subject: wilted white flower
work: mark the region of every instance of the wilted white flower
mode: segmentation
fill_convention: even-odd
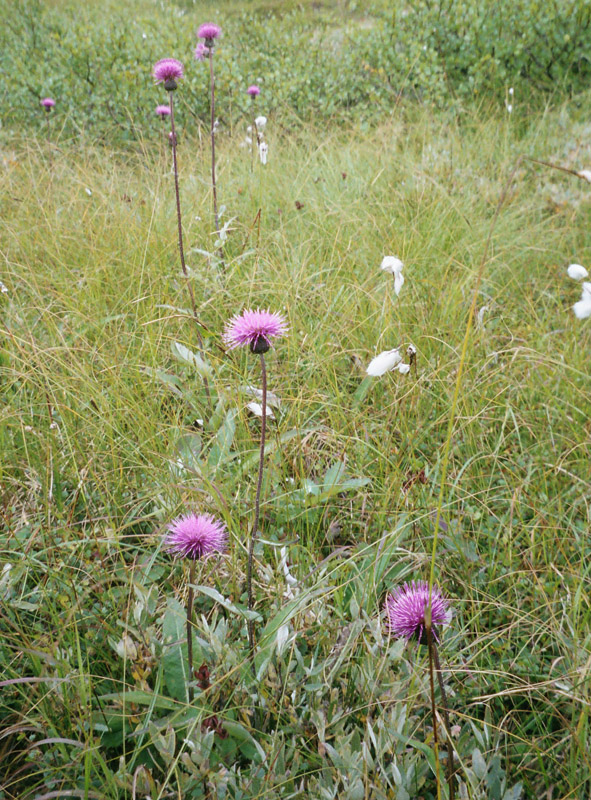
[[[267,123],[267,118],[264,116],[257,116],[255,119],[255,125],[258,131],[263,131]]]
[[[261,164],[265,165],[267,162],[268,146],[265,142],[261,142],[259,146],[259,153]]]
[[[380,376],[393,369],[402,361],[402,356],[397,348],[391,350],[382,352],[371,361],[366,370],[368,375],[375,377]]]
[[[117,653],[121,658],[133,660],[137,659],[137,649],[135,644],[131,638],[127,633],[124,633],[122,639],[117,642],[116,649]]]
[[[568,276],[573,279],[578,281],[587,278],[589,274],[587,270],[581,264],[574,264],[569,265],[567,269]]]
[[[255,402],[251,402],[247,404],[247,409],[257,416],[262,417],[263,411],[262,404]],[[266,416],[269,418],[275,418],[272,410],[267,404],[266,409]]]
[[[381,265],[381,269],[394,275],[394,289],[397,296],[404,282],[404,277],[402,273],[403,263],[399,258],[391,256],[387,256],[383,258]]]
[[[290,634],[289,625],[281,625],[277,632],[276,641],[277,654],[280,656],[282,655],[290,638]]]
[[[577,175],[588,182],[591,183],[591,170],[582,170],[577,172]]]
[[[573,310],[577,318],[584,319],[591,316],[591,282],[583,282],[582,296],[581,300],[573,305]]]
[[[396,369],[402,374],[408,374],[410,370],[410,364],[402,363],[401,363],[397,365]]]

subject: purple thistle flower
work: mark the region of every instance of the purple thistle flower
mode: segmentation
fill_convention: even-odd
[[[258,85],[252,84],[254,85],[249,86],[246,93],[252,97],[257,97],[260,93],[260,89]]]
[[[195,57],[198,61],[202,61],[209,56],[209,47],[202,42],[198,42],[194,52]]]
[[[171,114],[171,111],[170,106],[166,105],[157,105],[156,110],[156,114],[162,118]]]
[[[56,104],[55,100],[49,97],[48,97],[41,99],[40,104],[47,110],[48,110],[56,105]]]
[[[176,82],[184,77],[184,72],[183,64],[179,60],[172,58],[165,58],[158,61],[153,68],[153,76],[156,83],[164,83],[167,90],[176,89]]]
[[[385,602],[386,624],[391,634],[408,639],[415,638],[422,644],[427,644],[427,638],[424,630],[425,620],[425,612],[429,603],[429,584],[425,581],[413,581],[396,588],[393,593],[388,595]],[[434,639],[438,642],[438,628],[450,623],[451,613],[447,599],[443,595],[435,584],[432,589],[431,602],[431,611],[432,631]]]
[[[249,345],[252,353],[265,353],[271,345],[271,338],[284,336],[288,330],[286,321],[280,314],[258,309],[256,311],[246,310],[240,315],[236,315],[227,323],[223,337],[225,343],[231,349],[241,346]]]
[[[173,556],[179,558],[187,557],[196,560],[201,558],[205,559],[215,552],[222,552],[226,549],[227,537],[227,532],[224,524],[209,514],[196,515],[191,513],[176,519],[168,525],[168,531],[163,544]]]
[[[199,28],[197,34],[198,38],[203,38],[207,40],[213,40],[219,37],[221,33],[221,28],[217,25],[213,23],[209,22],[207,23],[203,23]]]

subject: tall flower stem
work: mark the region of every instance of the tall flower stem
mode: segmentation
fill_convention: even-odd
[[[451,730],[447,697],[444,685],[440,661],[437,646],[432,633],[431,624],[425,625],[429,656],[429,671],[431,706],[434,735],[436,767],[437,791],[438,799],[440,795],[440,786],[437,725],[434,683],[433,673],[436,673],[442,699],[448,761],[447,769],[449,800],[454,800],[454,760],[453,747],[451,741]]]
[[[188,663],[189,683],[188,690],[189,702],[192,703],[194,699],[194,688],[191,684],[194,677],[193,664],[193,642],[192,625],[193,609],[195,573],[195,561],[191,559],[190,567],[187,606],[187,619],[186,623],[187,635],[187,647]]]
[[[433,673],[433,638],[430,621],[425,620],[425,628],[427,639],[429,658],[429,678],[430,688],[431,710],[433,725],[434,748],[437,791],[437,800],[441,800],[441,783],[440,774],[439,749],[437,719]]]
[[[178,229],[178,242],[181,265],[186,282],[190,298],[193,315],[197,325],[197,337],[200,350],[204,354],[204,348],[203,339],[200,330],[203,326],[198,316],[193,288],[191,284],[185,260],[184,252],[182,226],[179,186],[177,156],[177,141],[174,120],[174,91],[169,91],[170,103],[169,101],[171,122],[173,165],[174,174]],[[203,378],[205,391],[210,412],[213,411],[209,382],[205,374]]]
[[[210,106],[211,116],[210,125],[211,147],[211,168],[213,205],[215,228],[219,239],[220,230],[217,200],[216,173],[215,142],[215,81],[213,63],[213,39],[208,48],[208,54],[210,73]],[[220,245],[219,252],[220,258],[223,263],[224,254],[222,245]]]
[[[448,774],[449,800],[454,800],[454,757],[453,748],[451,740],[451,728],[449,716],[449,711],[447,699],[447,695],[445,690],[439,655],[437,645],[432,638],[432,647],[434,663],[442,699],[443,711],[446,733],[446,739],[448,758]]]
[[[253,567],[254,546],[257,534],[260,514],[260,499],[262,486],[266,435],[267,397],[267,378],[264,354],[260,353],[262,385],[262,411],[261,434],[258,479],[255,500],[255,515],[249,544],[247,574],[248,611],[253,609],[252,575]],[[248,619],[248,634],[251,662],[254,671],[255,642],[254,635],[254,620]]]

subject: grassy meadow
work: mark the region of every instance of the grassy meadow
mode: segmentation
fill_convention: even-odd
[[[590,433],[589,324],[571,312],[582,288],[565,274],[571,261],[589,266],[591,186],[575,176],[519,158],[529,156],[578,170],[591,166],[591,117],[584,102],[554,99],[533,109],[517,96],[511,115],[488,99],[450,109],[406,98],[372,120],[303,119],[286,106],[268,113],[266,166],[244,144],[248,114],[220,127],[216,140],[218,193],[224,227],[223,264],[213,223],[207,119],[184,119],[178,136],[179,181],[187,262],[203,328],[194,323],[178,256],[174,184],[166,126],[148,125],[132,144],[64,133],[59,126],[0,129],[0,377],[2,386],[0,552],[0,800],[60,798],[394,798],[446,798],[445,748],[434,749],[427,648],[389,636],[382,617],[385,595],[402,582],[428,578],[435,543],[435,579],[452,603],[453,619],[441,638],[440,651],[450,707],[458,798],[581,800],[591,793]],[[274,418],[268,420],[264,480],[254,573],[257,649],[253,676],[246,634],[246,572],[262,420],[247,409],[261,380],[258,360],[242,350],[226,351],[221,336],[226,320],[246,307],[281,311],[290,327],[266,357]],[[188,567],[165,552],[166,524],[187,510],[210,512],[224,520],[230,534],[227,554],[197,566],[194,631],[196,700],[189,702],[185,625]],[[365,367],[382,350],[417,348],[416,368],[369,378]],[[387,254],[403,259],[405,281],[398,297],[380,263]],[[195,19],[217,18],[210,5],[196,3]],[[202,377],[207,376],[214,402],[209,406]]]

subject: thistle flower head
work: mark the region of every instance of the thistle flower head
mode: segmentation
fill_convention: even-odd
[[[194,52],[194,55],[197,61],[202,61],[209,56],[209,49],[206,44],[202,42],[198,42]]]
[[[260,93],[260,89],[258,85],[255,84],[251,85],[247,88],[247,94],[251,96],[251,97],[255,97],[259,95]]]
[[[165,88],[168,92],[177,88],[177,81],[183,78],[184,74],[184,69],[183,65],[179,60],[172,58],[165,58],[158,61],[153,68],[153,76],[156,83],[164,83]]]
[[[221,28],[214,23],[208,22],[202,24],[199,28],[197,34],[198,38],[202,38],[211,42],[219,37],[221,33]]]
[[[171,112],[170,106],[166,105],[157,105],[156,109],[156,113],[159,117],[164,118],[165,116],[169,116]]]
[[[223,339],[229,349],[248,345],[252,353],[265,353],[271,345],[271,339],[275,337],[282,337],[287,333],[288,329],[286,321],[280,314],[264,310],[246,310],[240,315],[235,315],[227,324],[224,332]]]
[[[227,532],[224,524],[209,514],[196,515],[191,513],[176,519],[168,525],[168,532],[164,540],[164,545],[173,556],[179,558],[204,559],[216,552],[222,552],[226,549],[227,537]]]
[[[43,107],[47,110],[55,106],[56,103],[54,99],[49,97],[45,97],[47,98],[43,98],[40,102]]]
[[[396,588],[393,593],[388,595],[385,602],[386,625],[392,635],[408,639],[415,638],[422,644],[427,643],[425,627],[425,615],[429,602],[429,584],[425,581],[413,581]],[[431,628],[434,639],[438,641],[440,628],[448,624],[452,618],[448,600],[443,596],[438,587],[433,585],[431,595]]]

